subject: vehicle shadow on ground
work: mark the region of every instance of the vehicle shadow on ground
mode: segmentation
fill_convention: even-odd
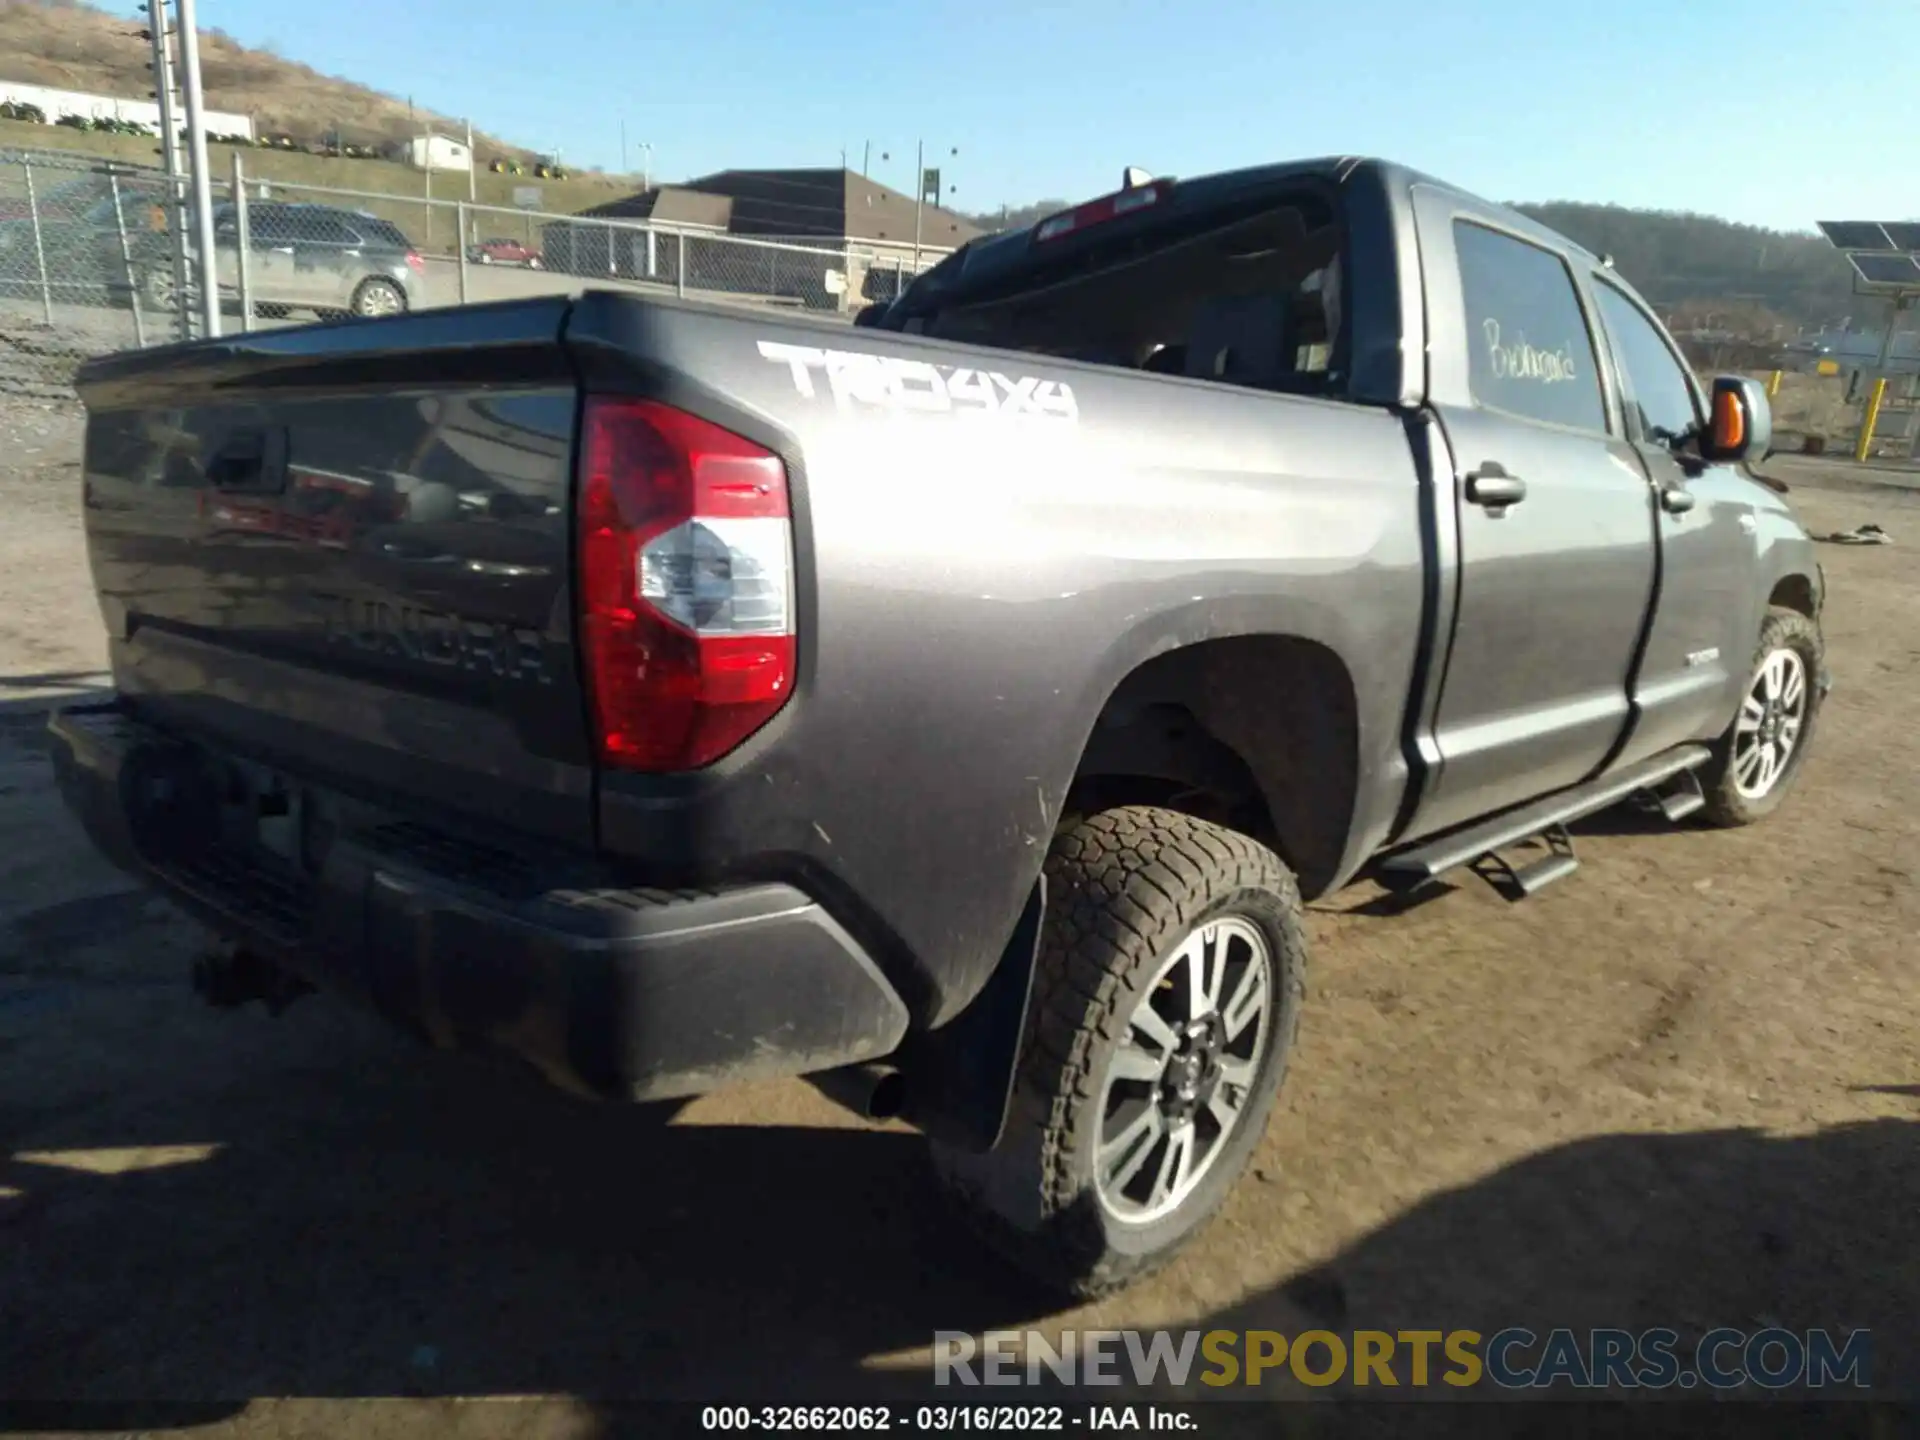
[[[112,693],[110,675],[97,671],[62,671],[30,674],[0,675],[0,717],[17,727],[45,717],[51,711],[65,705],[109,697]]]
[[[1773,1136],[1753,1129],[1596,1137],[1542,1151],[1462,1188],[1434,1195],[1317,1267],[1241,1303],[1194,1320],[1193,1328],[1239,1331],[1476,1330],[1484,1337],[1518,1325],[1544,1338],[1553,1328],[1674,1328],[1683,1364],[1712,1329],[1870,1331],[1870,1389],[1818,1399],[1900,1401],[1899,1415],[1858,1405],[1801,1413],[1787,1406],[1634,1404],[1616,1390],[1609,1405],[1472,1405],[1471,1416],[1433,1399],[1580,1399],[1564,1382],[1543,1397],[1446,1387],[1437,1349],[1430,1390],[1414,1391],[1403,1354],[1397,1392],[1338,1385],[1317,1392],[1315,1433],[1581,1434],[1913,1434],[1920,1420],[1920,1162],[1919,1115],[1846,1124],[1805,1136]],[[1215,1388],[1191,1383],[1157,1398],[1212,1401],[1206,1434],[1257,1433],[1259,1413],[1243,1385]],[[1282,1368],[1260,1391],[1270,1400],[1305,1399],[1310,1393]],[[1920,1094],[1917,1086],[1887,1085],[1884,1094]],[[1661,1401],[1703,1398],[1674,1388]]]
[[[149,1064],[130,1014],[113,1023],[130,1054],[108,1055],[77,1097],[27,1083],[28,1047],[0,1036],[0,1191],[14,1196],[0,1211],[0,1405],[70,1400],[154,1402],[153,1414],[116,1410],[118,1428],[162,1423],[167,1401],[238,1402],[255,1395],[334,1397],[553,1393],[609,1400],[826,1397],[914,1388],[914,1379],[861,1373],[866,1356],[928,1344],[935,1329],[1020,1325],[1045,1307],[955,1230],[915,1135],[881,1130],[664,1123],[673,1110],[577,1102],[514,1070],[416,1049],[362,1016],[307,1001],[282,1018],[198,1016],[183,982],[178,993],[148,987],[141,1002],[158,1026]],[[79,994],[35,1023],[82,1032],[106,1029]],[[776,1086],[776,1113],[810,1101]],[[99,1034],[75,1033],[75,1048],[95,1052]]]
[[[228,1062],[169,1096],[172,1063],[109,1062],[101,1084],[159,1094],[165,1123],[118,1102],[113,1123],[0,1107],[9,1154],[0,1182],[25,1197],[0,1226],[0,1401],[117,1400],[115,1427],[167,1424],[168,1402],[199,1401],[192,1424],[256,1394],[326,1397],[562,1394],[588,1401],[608,1435],[646,1428],[634,1400],[928,1398],[924,1375],[866,1369],[869,1356],[927,1345],[935,1330],[1017,1328],[1038,1322],[1048,1307],[955,1229],[910,1134],[765,1125],[661,1125],[662,1114],[575,1102],[480,1062],[404,1049],[357,1014],[317,1009],[311,1018],[179,1025],[189,1052],[218,1042],[220,1025],[244,1024]],[[1191,1324],[1198,1329],[1468,1329],[1673,1326],[1688,1343],[1715,1326],[1872,1329],[1875,1389],[1915,1393],[1920,1330],[1920,1120],[1881,1119],[1790,1138],[1743,1130],[1597,1137],[1539,1153],[1420,1204],[1314,1269]],[[1276,1433],[1268,1406],[1218,1404],[1247,1394],[1192,1385],[1159,1397],[1216,1401],[1206,1434]],[[1317,1418],[1372,1426],[1381,1407],[1348,1395]]]

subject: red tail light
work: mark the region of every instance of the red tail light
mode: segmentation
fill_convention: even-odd
[[[417,252],[409,251],[406,256],[406,264],[416,272],[424,272],[425,265],[423,257]]]
[[[775,455],[717,426],[656,402],[590,397],[585,407],[579,509],[580,632],[598,755],[609,767],[650,772],[677,772],[706,766],[731,751],[778,713],[792,691],[795,669],[792,539],[785,470]]]

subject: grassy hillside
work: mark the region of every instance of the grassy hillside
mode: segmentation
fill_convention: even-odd
[[[203,81],[208,107],[252,115],[258,133],[285,133],[307,142],[337,129],[343,142],[374,146],[405,138],[431,125],[458,134],[455,120],[409,109],[405,101],[317,71],[275,53],[245,48],[217,29],[201,31],[200,48]],[[151,90],[149,45],[137,37],[144,22],[130,18],[135,5],[121,3],[113,14],[76,0],[0,0],[0,78],[128,98],[146,98]],[[476,132],[474,144],[485,160],[501,156],[526,159],[527,152]]]
[[[244,147],[240,152],[248,179],[274,183],[308,185],[363,192],[417,202],[425,193],[426,176],[419,170],[391,161],[347,159]],[[157,139],[85,132],[0,119],[0,148],[97,156],[145,166],[158,166]],[[482,173],[476,177],[475,200],[482,205],[511,206],[515,187],[530,186],[539,189],[543,211],[572,214],[634,189],[632,183],[601,176],[576,176],[560,181]],[[432,177],[432,194],[437,199],[466,200],[466,176],[438,171]],[[231,174],[232,150],[227,146],[209,145],[214,176],[223,180]],[[402,206],[390,215],[412,233],[418,230],[423,208],[418,203]]]
[[[1546,202],[1515,207],[1596,253],[1612,256],[1618,269],[1662,311],[1708,310],[1773,315],[1794,323],[1818,324],[1849,315],[1877,317],[1883,303],[1852,295],[1852,272],[1840,254],[1818,234],[1775,231],[1702,215],[1570,202]]]

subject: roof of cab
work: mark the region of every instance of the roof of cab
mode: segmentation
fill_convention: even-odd
[[[1498,202],[1488,201],[1449,183],[1397,163],[1375,157],[1327,156],[1219,172],[1174,182],[1174,194],[1182,207],[1216,203],[1247,191],[1277,187],[1304,180],[1339,187],[1358,181],[1382,187],[1389,195],[1403,196],[1415,185],[1429,186],[1495,211],[1516,230],[1597,265],[1601,258],[1566,236]],[[925,273],[917,285],[940,293],[973,286],[1019,268],[1033,253],[1033,233],[1045,217],[1029,226],[975,239]]]

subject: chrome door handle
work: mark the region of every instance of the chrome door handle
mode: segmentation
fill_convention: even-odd
[[[1696,497],[1685,487],[1680,485],[1672,485],[1661,488],[1660,496],[1661,506],[1667,513],[1677,515],[1690,511],[1697,503]]]
[[[1518,476],[1510,475],[1499,463],[1489,461],[1465,476],[1465,493],[1468,500],[1498,512],[1523,500],[1527,493],[1526,482]]]

